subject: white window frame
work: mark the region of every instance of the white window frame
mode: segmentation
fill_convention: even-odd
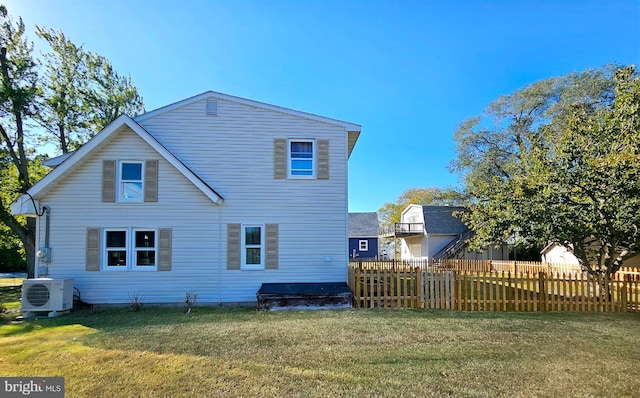
[[[265,270],[265,259],[266,253],[265,242],[265,238],[266,231],[265,224],[241,224],[241,270]],[[250,244],[246,244],[246,228],[250,228],[253,227],[260,227],[260,245]],[[247,264],[247,258],[246,251],[250,248],[260,248],[260,264]]]
[[[124,271],[128,270],[130,265],[129,256],[129,249],[128,245],[129,241],[129,233],[127,228],[104,228],[102,234],[102,247],[103,253],[102,260],[103,270]],[[114,247],[108,248],[107,245],[107,234],[110,232],[125,232],[125,247],[118,248]],[[108,265],[108,256],[109,252],[114,251],[125,251],[125,256],[126,266],[112,266]]]
[[[317,145],[315,139],[288,139],[287,146],[287,174],[288,178],[293,179],[315,179],[317,171]],[[293,173],[294,171],[292,167],[292,158],[291,147],[293,143],[312,143],[311,175],[294,175]]]
[[[158,228],[128,227],[130,228],[103,228],[102,233],[101,247],[102,251],[102,260],[101,269],[107,271],[158,271],[158,261],[159,251],[158,247],[159,241]],[[136,248],[136,231],[152,231],[154,234],[154,248]],[[117,231],[125,232],[125,248],[107,248],[107,236],[108,232],[119,232]],[[116,249],[123,250],[126,252],[126,266],[108,266],[108,252]],[[143,265],[140,266],[136,264],[137,260],[137,251],[155,251],[155,263],[153,266]]]
[[[117,177],[117,197],[119,202],[144,202],[145,176],[145,162],[142,160],[118,160]],[[123,180],[122,176],[123,166],[125,164],[141,164],[141,180]],[[125,198],[123,186],[126,183],[141,183],[141,196],[138,198]]]
[[[368,251],[368,240],[359,240],[359,251]],[[363,246],[364,243],[364,248]]]
[[[151,228],[132,228],[131,235],[131,268],[135,270],[157,270],[158,264],[158,233],[157,229]],[[148,231],[153,232],[154,236],[154,246],[152,247],[138,248],[136,245],[136,232],[141,232],[143,231]],[[141,251],[151,251],[155,252],[154,259],[154,266],[146,265],[137,265],[137,253]]]

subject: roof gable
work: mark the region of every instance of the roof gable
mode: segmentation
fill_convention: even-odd
[[[361,125],[339,120],[278,106],[213,91],[207,91],[202,93],[188,98],[162,107],[138,116],[133,119],[137,122],[141,122],[145,120],[159,115],[168,112],[204,99],[217,99],[234,102],[253,107],[272,111],[292,116],[329,124],[341,127],[348,133],[348,154],[350,155],[359,137],[361,130]]]
[[[161,144],[141,126],[127,115],[122,115],[112,122],[99,133],[81,147],[27,191],[30,196],[37,198],[41,195],[55,182],[66,175],[77,164],[81,162],[95,150],[115,135],[124,127],[128,127],[155,150],[159,154],[179,171],[192,183],[216,204],[221,204],[224,200],[219,194],[178,159]]]
[[[377,237],[379,224],[377,214],[376,212],[363,212],[361,213],[349,213],[349,237]]]

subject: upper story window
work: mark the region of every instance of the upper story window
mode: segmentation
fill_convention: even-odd
[[[315,177],[315,155],[314,140],[289,140],[289,177]]]
[[[140,161],[119,161],[118,182],[118,197],[120,201],[129,201],[140,202],[144,200],[143,179],[143,166],[144,162]]]

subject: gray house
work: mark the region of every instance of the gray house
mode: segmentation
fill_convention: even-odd
[[[472,235],[472,231],[455,215],[462,212],[469,211],[465,208],[457,206],[432,206],[411,204],[401,213],[401,222],[393,224],[381,229],[381,237],[391,238],[400,245],[400,258],[404,260],[419,259],[440,259],[455,258],[487,260],[485,259],[499,260],[508,259],[508,248],[506,244],[498,248],[487,247],[483,252],[468,251],[467,242]]]

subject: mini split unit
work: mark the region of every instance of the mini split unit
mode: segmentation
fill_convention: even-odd
[[[68,279],[35,278],[37,279],[24,279],[22,286],[22,292],[21,309],[25,318],[31,315],[35,312],[48,312],[50,317],[57,315],[58,312],[70,310],[73,306],[73,291],[74,279]]]

